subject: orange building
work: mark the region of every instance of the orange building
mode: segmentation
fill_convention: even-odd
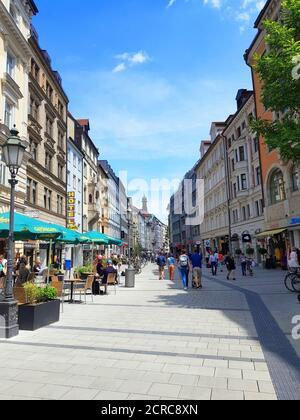
[[[259,149],[260,153],[261,171],[263,183],[265,230],[259,235],[262,242],[262,247],[266,247],[272,257],[276,257],[277,265],[286,266],[291,246],[300,247],[300,192],[299,175],[300,171],[298,167],[291,163],[283,162],[276,151],[270,151],[263,138],[260,138],[260,145]],[[268,0],[258,17],[255,23],[257,34],[245,55],[246,62],[251,67],[256,106],[257,117],[271,121],[281,116],[265,109],[261,99],[262,87],[262,82],[254,69],[254,58],[255,54],[263,55],[266,51],[265,34],[263,23],[266,19],[278,20],[280,14],[281,0]]]

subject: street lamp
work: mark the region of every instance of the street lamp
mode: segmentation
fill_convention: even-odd
[[[131,236],[132,216],[132,211],[130,199],[128,199],[127,213],[128,229],[128,257],[129,261],[128,263],[128,267],[125,273],[125,287],[135,287],[135,269],[131,264]]]
[[[0,303],[0,338],[11,338],[17,335],[19,331],[18,322],[18,305],[13,296],[13,273],[14,251],[14,224],[15,188],[18,183],[16,178],[22,163],[25,151],[27,146],[23,143],[18,135],[18,132],[15,128],[10,131],[10,135],[5,143],[2,147],[2,158],[4,162],[9,169],[12,178],[9,181],[11,187],[10,200],[10,211],[9,232],[8,241],[7,264],[7,275],[4,293],[4,299]]]

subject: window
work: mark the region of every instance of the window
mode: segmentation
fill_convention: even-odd
[[[246,219],[246,207],[243,206],[242,209],[242,211],[243,221],[247,220]]]
[[[68,171],[67,174],[67,182],[68,186],[71,186],[71,182],[70,171]]]
[[[73,156],[73,165],[75,169],[77,166],[77,157],[74,153]]]
[[[78,177],[78,191],[81,192],[81,181]]]
[[[87,179],[87,165],[88,164],[84,163],[84,175]]]
[[[59,114],[63,119],[64,115],[64,107],[62,103],[58,100],[58,112]]]
[[[241,188],[242,190],[246,190],[247,188],[247,178],[246,174],[242,174],[241,177]]]
[[[238,150],[236,148],[235,153],[235,159],[237,163],[239,160],[238,154]]]
[[[13,78],[14,78],[15,68],[16,61],[14,57],[8,52],[7,55],[7,59],[6,72]]]
[[[30,140],[30,148],[32,156],[32,159],[36,161],[38,160],[38,144],[32,140]]]
[[[84,187],[84,204],[87,204],[87,189],[88,188]]]
[[[237,185],[235,182],[233,185],[233,197],[236,198],[237,196]]]
[[[73,176],[73,186],[74,192],[77,188],[77,178],[74,174]]]
[[[51,86],[47,80],[46,85],[46,94],[47,96],[50,100],[52,103],[53,95],[53,90]]]
[[[261,185],[261,169],[262,168],[258,167],[256,169],[256,185]]]
[[[255,137],[253,141],[254,151],[254,153],[257,153],[259,149],[259,141],[258,137]]]
[[[285,185],[282,171],[278,169],[278,170],[274,171],[270,179],[269,185],[270,199],[271,204],[275,204],[286,199]]]
[[[294,191],[298,191],[300,186],[299,177],[299,171],[294,165],[291,172],[292,180],[292,190]]]
[[[34,98],[30,97],[30,114],[37,122],[39,118],[39,104]]]
[[[67,157],[68,162],[71,162],[72,154],[72,152],[70,148],[68,148]]]
[[[245,161],[245,150],[244,146],[240,146],[242,147],[239,147],[239,155],[240,159],[238,160],[242,161],[240,162]]]
[[[31,73],[33,77],[37,80],[38,80],[39,76],[40,69],[39,68],[39,67],[36,62],[32,59],[31,62]]]
[[[64,149],[64,133],[60,130],[58,130],[58,145],[63,151]]]
[[[51,172],[52,170],[52,157],[49,152],[46,151],[45,154],[45,168],[49,171]]]
[[[6,98],[5,103],[4,120],[4,124],[10,129],[12,128],[13,124],[13,106]]]
[[[59,195],[57,195],[57,213],[61,215],[65,214],[64,213],[64,208],[63,203],[64,205],[63,197],[62,197]]]
[[[46,117],[46,133],[51,137],[53,137],[53,122],[47,115]]]
[[[27,178],[27,196],[26,198],[29,203],[36,205],[37,203],[37,182],[36,182],[29,178]]]
[[[64,180],[64,166],[60,163],[58,163],[58,177],[60,180]]]
[[[44,208],[50,211],[51,211],[52,205],[52,191],[47,188],[44,188]]]
[[[237,132],[237,138],[240,138],[241,136],[241,127],[238,127]]]
[[[242,130],[245,130],[246,128],[246,124],[245,120],[242,124]]]
[[[235,161],[236,160],[232,159],[232,170],[234,173],[235,169]]]
[[[251,209],[249,203],[247,206],[247,218],[250,219],[251,217]]]

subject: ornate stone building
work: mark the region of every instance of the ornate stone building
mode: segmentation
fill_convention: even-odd
[[[20,134],[21,139],[25,142],[28,142],[27,130],[29,94],[28,91],[28,77],[31,52],[28,42],[30,35],[30,30],[32,17],[38,12],[34,1],[30,0],[0,0],[0,114],[0,147],[6,140],[10,130],[15,125]],[[2,161],[0,155],[0,212],[8,211],[9,207],[10,189],[8,182],[9,174],[7,169]],[[22,167],[19,172],[18,177],[19,184],[16,189],[16,210],[22,212],[25,208],[24,202],[26,195],[26,164],[30,154],[26,153]]]
[[[37,35],[33,29],[29,43],[32,54],[29,78],[29,90],[28,139],[30,144],[31,158],[28,162],[27,169],[27,185],[26,204],[27,210],[37,212],[40,219],[61,225],[66,227],[66,188],[67,138],[67,115],[68,99],[63,89],[60,74],[52,69],[51,60],[47,52],[39,46]]]

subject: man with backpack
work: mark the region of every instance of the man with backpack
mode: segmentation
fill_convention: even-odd
[[[183,282],[184,290],[188,290],[189,277],[190,267],[189,257],[188,256],[184,250],[182,250],[181,254],[178,261],[178,267],[182,282]]]
[[[165,257],[162,252],[161,252],[157,258],[157,263],[159,270],[159,280],[164,280],[165,276],[165,268],[167,264],[166,258]]]

